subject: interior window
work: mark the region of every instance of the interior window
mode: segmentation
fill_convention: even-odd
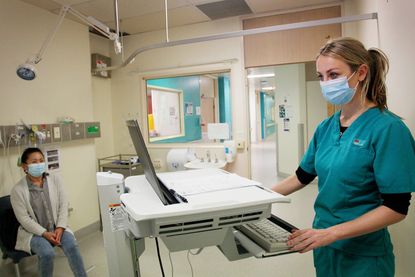
[[[176,143],[201,142],[205,143],[214,142],[211,138],[213,134],[208,134],[208,130],[213,130],[216,128],[207,128],[211,124],[220,123],[228,125],[230,140],[232,123],[231,112],[231,93],[229,72],[216,72],[196,75],[182,76],[177,76],[153,79],[147,79],[146,82],[148,133],[149,143]]]

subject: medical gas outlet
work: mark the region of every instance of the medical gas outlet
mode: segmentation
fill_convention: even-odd
[[[101,136],[100,122],[75,122],[77,123],[63,124],[39,124],[23,125],[21,124],[5,126],[0,126],[0,140],[6,145],[11,147],[16,146],[23,146],[40,144],[57,143],[81,139],[93,138],[97,138]]]

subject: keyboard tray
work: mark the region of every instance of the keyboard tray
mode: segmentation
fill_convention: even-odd
[[[233,231],[234,235],[239,241],[244,248],[245,248],[257,258],[262,258],[271,257],[288,254],[297,252],[296,251],[286,250],[282,250],[274,252],[268,252],[265,250],[245,234],[238,230],[234,229]],[[294,226],[272,214],[268,219],[282,228],[290,232],[294,229],[299,229]]]

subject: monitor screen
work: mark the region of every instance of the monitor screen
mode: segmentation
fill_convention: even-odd
[[[133,143],[140,161],[143,167],[146,179],[150,184],[157,195],[160,199],[163,204],[166,205],[179,202],[176,199],[172,194],[159,180],[156,175],[153,165],[148,152],[141,132],[138,124],[137,120],[128,120],[126,123]]]

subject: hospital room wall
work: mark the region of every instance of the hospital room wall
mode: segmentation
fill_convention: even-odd
[[[69,20],[65,20],[44,56],[43,60],[37,65],[39,75],[34,81],[25,81],[18,78],[15,73],[18,64],[25,62],[28,57],[38,51],[48,33],[55,25],[57,19],[56,15],[20,1],[0,0],[0,29],[2,36],[2,41],[0,45],[0,59],[2,63],[0,69],[0,125],[9,125],[20,124],[20,118],[28,124],[37,123],[55,123],[59,116],[70,116],[79,121],[93,121],[90,68],[90,55],[88,29],[84,26]],[[63,178],[70,205],[74,209],[69,218],[69,224],[73,230],[77,230],[99,220],[98,211],[95,175],[95,148],[93,139],[79,140],[55,145],[60,148],[62,169],[60,173]],[[9,158],[3,156],[3,147],[0,146],[0,178],[1,196],[9,194],[15,182],[23,176],[21,169],[16,166],[17,159],[19,155],[17,147],[11,147]]]
[[[114,140],[112,120],[112,102],[111,83],[111,79],[92,76],[91,80],[92,84],[92,93],[93,115],[94,120],[99,121],[101,125],[101,137],[95,140],[96,154],[96,158],[104,158],[116,154],[114,151]],[[90,50],[91,54],[97,53],[109,57],[112,50],[112,44],[105,38],[94,34],[90,34]]]
[[[405,119],[405,122],[409,127],[414,135],[415,132],[415,111],[413,104],[415,101],[415,95],[412,90],[413,86],[412,83],[414,72],[415,51],[412,49],[415,42],[415,37],[413,34],[413,26],[415,26],[415,18],[412,13],[415,9],[415,1],[411,0],[392,1],[374,0],[361,1],[355,0],[351,0],[344,3],[344,15],[356,14],[374,12],[378,12],[379,34],[376,21],[363,21],[358,23],[346,24],[343,33],[357,38],[364,42],[367,47],[379,47],[386,53],[390,61],[390,69],[387,76],[388,96],[388,105],[390,109]]]
[[[390,110],[396,113],[403,118],[413,135],[415,135],[415,110],[413,106],[415,102],[415,96],[413,87],[415,52],[412,47],[415,43],[415,37],[413,34],[413,26],[415,26],[415,18],[412,13],[415,9],[415,1],[411,0],[393,1],[386,1],[374,0],[362,1],[354,0],[345,2],[344,11],[345,15],[358,14],[370,12],[378,12],[379,20],[379,38],[378,36],[377,25],[375,21],[368,21],[345,25],[344,34],[355,37],[363,41],[367,47],[379,47],[387,54],[390,60],[390,70],[387,76],[388,96],[388,105]],[[413,262],[415,259],[415,240],[412,239],[415,232],[415,204],[413,199],[408,216],[404,221],[390,227],[396,259],[396,276],[404,277],[414,276],[415,266]]]
[[[134,63],[121,70],[113,72],[112,84],[113,114],[114,130],[118,130],[114,134],[115,152],[134,153],[134,151],[125,124],[125,119],[132,117],[138,117],[141,121],[146,112],[142,102],[143,85],[140,79],[144,76],[171,75],[179,75],[187,71],[198,72],[219,69],[230,69],[232,109],[232,118],[237,120],[232,121],[233,135],[235,139],[247,141],[248,120],[247,109],[247,99],[245,87],[245,79],[243,63],[242,37],[166,48],[148,51],[137,56]],[[175,40],[231,31],[242,29],[238,18],[227,19],[174,28],[170,29],[170,40]],[[143,46],[165,41],[164,30],[125,37],[125,54],[126,58],[136,49]],[[162,163],[162,170],[166,170],[165,158],[168,150],[175,147],[191,147],[204,154],[207,149],[223,158],[224,154],[223,146],[210,146],[194,144],[169,145],[167,149],[162,146],[153,146],[149,149],[152,159],[159,159]],[[244,176],[248,176],[248,156],[246,150],[238,153],[235,162],[227,169]],[[233,59],[235,61],[228,63],[223,63],[223,61]],[[116,57],[112,60],[116,63]]]
[[[278,131],[277,144],[278,148],[277,151],[279,175],[286,176],[293,174],[298,166],[299,162],[299,158],[303,154],[299,152],[302,148],[299,147],[300,144],[304,144],[304,138],[300,138],[301,133],[299,128],[305,124],[305,97],[306,93],[305,64],[290,64],[276,67],[275,71],[275,75],[278,76],[278,84],[276,87],[276,106],[278,109],[280,105],[284,105],[286,110],[287,115],[289,122],[284,122],[284,118],[277,117]]]

